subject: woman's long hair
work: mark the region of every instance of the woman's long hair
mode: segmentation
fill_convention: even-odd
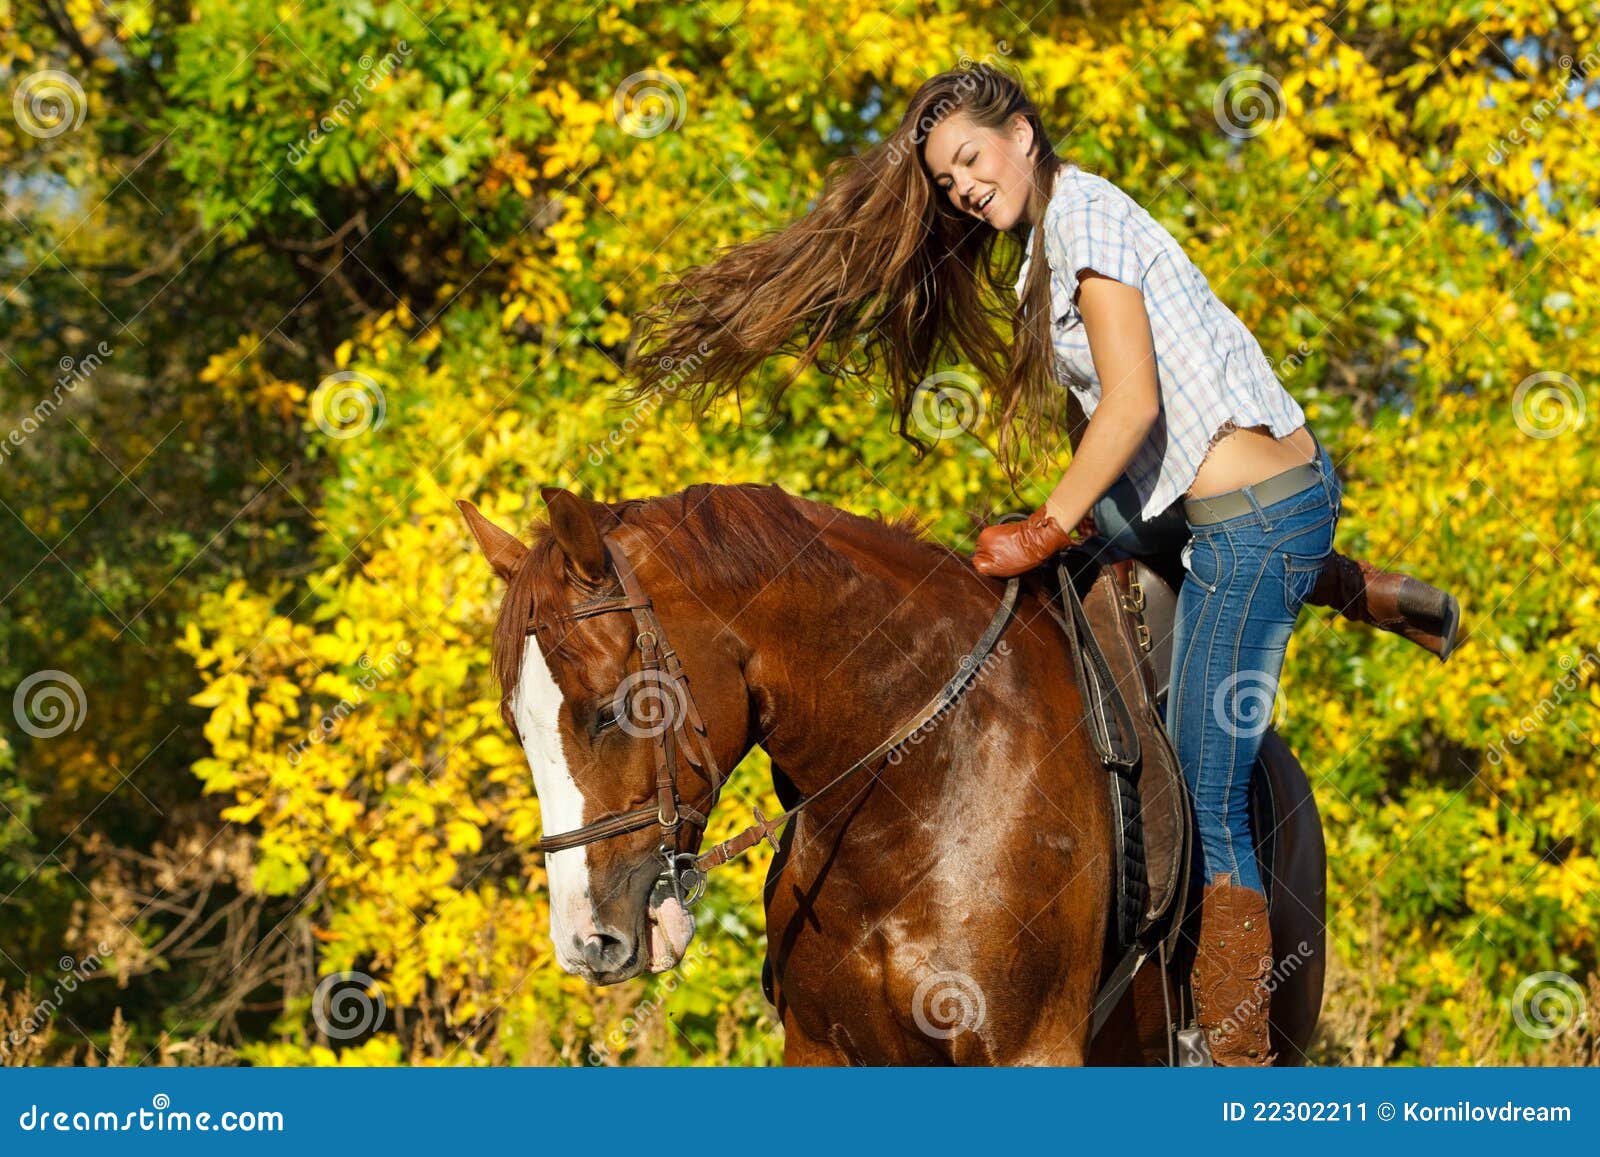
[[[792,352],[799,360],[792,374],[767,392],[771,409],[803,370],[825,354],[824,368],[843,377],[866,376],[882,362],[900,433],[922,456],[929,447],[908,428],[919,393],[941,355],[968,362],[988,384],[998,409],[998,458],[1014,485],[1017,481],[1014,428],[1019,415],[1032,447],[1051,457],[1057,444],[1063,393],[1052,378],[1048,265],[1038,244],[1017,309],[995,310],[982,300],[979,272],[992,297],[997,291],[997,231],[953,207],[927,170],[922,148],[932,127],[959,110],[980,126],[1002,131],[1017,112],[1026,116],[1034,132],[1034,165],[1028,217],[1041,223],[1060,162],[1044,132],[1040,115],[1019,81],[986,62],[938,74],[920,86],[892,134],[862,154],[838,159],[827,166],[824,189],[812,210],[782,229],[722,250],[708,263],[670,280],[636,326],[623,400],[631,403],[663,391],[689,398],[699,413],[777,353]],[[997,323],[1009,315],[1013,323],[1009,349]],[[857,370],[846,363],[860,351],[866,363]],[[1013,279],[1021,256],[1005,262]],[[1027,238],[1027,225],[1012,230],[1019,242]]]

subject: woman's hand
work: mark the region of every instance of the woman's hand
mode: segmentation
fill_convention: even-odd
[[[1072,533],[1066,532],[1042,505],[1026,519],[986,527],[979,535],[973,558],[974,567],[981,573],[992,577],[1007,578],[1022,574],[1048,561],[1068,546],[1097,532],[1092,516],[1087,514]]]

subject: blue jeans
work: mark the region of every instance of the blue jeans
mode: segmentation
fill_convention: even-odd
[[[1166,724],[1188,786],[1199,835],[1195,858],[1200,884],[1210,883],[1216,873],[1227,873],[1233,883],[1263,891],[1249,825],[1248,798],[1263,735],[1271,721],[1283,659],[1293,627],[1331,549],[1342,503],[1342,487],[1331,459],[1317,440],[1320,478],[1295,494],[1262,507],[1250,486],[1239,489],[1253,506],[1250,512],[1207,525],[1188,524],[1193,538],[1185,551],[1185,573],[1176,606]]]
[[[1170,553],[1175,554],[1185,547],[1192,536],[1184,516],[1181,497],[1153,519],[1146,520],[1140,512],[1141,501],[1128,476],[1124,473],[1091,508],[1098,533],[1116,547],[1131,554],[1148,558]]]

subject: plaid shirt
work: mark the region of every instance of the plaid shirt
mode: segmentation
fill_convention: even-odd
[[[1092,415],[1102,392],[1077,304],[1078,270],[1087,268],[1141,289],[1150,322],[1157,365],[1160,412],[1151,430],[1126,469],[1148,520],[1158,515],[1190,488],[1215,434],[1230,420],[1241,429],[1264,424],[1280,439],[1306,423],[1302,409],[1276,377],[1259,344],[1240,319],[1215,296],[1206,279],[1167,230],[1114,183],[1069,163],[1060,172],[1044,217],[1044,243],[1049,269],[1056,376],[1076,394],[1086,415]],[[1031,229],[1016,287],[1019,298],[1030,268],[1037,229]]]

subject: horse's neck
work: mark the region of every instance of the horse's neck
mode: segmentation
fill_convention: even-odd
[[[759,708],[762,746],[803,795],[811,793],[880,744],[919,712],[957,671],[961,659],[981,635],[994,609],[992,597],[952,566],[937,575],[900,582],[868,578],[836,591],[793,590],[762,601],[768,613],[754,623],[748,612],[740,617],[740,632],[752,652],[745,675]]]

